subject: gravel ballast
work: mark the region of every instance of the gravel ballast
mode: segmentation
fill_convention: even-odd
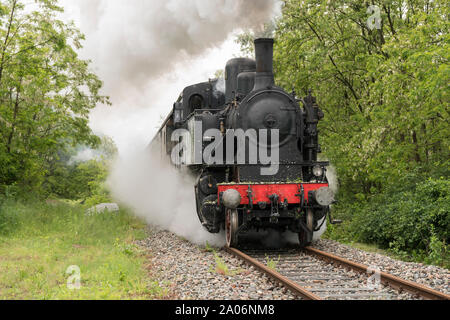
[[[161,286],[168,289],[170,298],[182,300],[291,300],[300,299],[261,272],[237,258],[220,249],[209,250],[184,240],[170,232],[149,228],[149,238],[136,243],[150,252],[151,276],[159,280]],[[339,243],[335,241],[322,239],[314,242],[313,247],[339,256],[350,260],[364,264],[405,279],[419,283],[448,294],[450,274],[449,270],[421,264],[398,261],[386,256],[357,249]],[[410,295],[403,293],[396,299],[412,299]],[[366,281],[366,276],[362,275],[359,281]],[[389,288],[383,289],[393,293]]]
[[[273,261],[278,259],[277,271],[286,277],[295,282],[307,290],[326,300],[411,300],[422,299],[405,292],[400,292],[390,287],[379,282],[370,274],[361,273],[334,265],[320,259],[315,256],[296,250],[269,254],[269,258]],[[267,259],[259,251],[256,255],[251,253],[249,254],[262,263]]]
[[[374,267],[383,272],[389,273],[400,278],[418,283],[450,295],[449,278],[450,280],[450,271],[439,267],[415,263],[399,261],[384,255],[369,252],[351,247],[332,240],[321,239],[314,243],[313,247],[362,264],[369,266]]]
[[[169,296],[174,299],[185,300],[293,300],[298,299],[288,290],[281,287],[266,276],[238,259],[217,248],[216,253],[229,270],[229,274],[224,274],[217,266],[215,252],[209,252],[169,232],[151,229],[150,235],[146,240],[137,242],[137,244],[150,250],[153,276],[158,279],[160,285],[170,290]]]

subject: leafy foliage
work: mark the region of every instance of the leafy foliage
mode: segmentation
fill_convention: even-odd
[[[450,183],[449,179],[431,179],[418,184],[407,182],[401,187],[397,186],[391,187],[387,192],[373,196],[369,199],[350,204],[346,203],[340,205],[334,210],[336,215],[344,219],[346,223],[341,227],[331,227],[328,233],[333,239],[348,241],[357,241],[376,244],[383,248],[388,248],[398,255],[436,264],[450,266],[450,258],[448,250],[450,241]]]
[[[105,137],[101,139],[101,145],[95,150],[89,149],[85,147],[81,147],[69,149],[66,153],[59,152],[59,159],[49,163],[49,168],[43,188],[46,194],[53,197],[68,199],[79,199],[88,200],[89,204],[96,204],[110,201],[109,193],[105,186],[106,181],[111,163],[117,154],[117,149],[111,139]],[[85,153],[88,158],[83,157]],[[77,156],[81,153],[82,157]]]
[[[288,0],[284,8],[284,17],[278,24],[276,54],[276,71],[279,83],[289,90],[294,86],[299,93],[306,94],[312,88],[327,116],[321,125],[322,141],[326,155],[336,167],[343,195],[355,198],[358,194],[369,195],[381,192],[390,184],[395,183],[404,173],[417,167],[427,171],[448,167],[449,149],[448,97],[449,69],[448,5],[446,1],[373,1],[381,10],[381,28],[372,30],[367,23],[369,16],[365,1],[310,1]]]
[[[438,248],[448,244],[449,197],[444,189],[449,187],[449,100],[450,67],[448,1],[415,0],[411,1],[387,0],[361,1],[285,0],[282,18],[277,22],[274,66],[278,84],[290,92],[294,87],[299,96],[305,96],[311,88],[326,116],[321,125],[321,140],[325,155],[336,168],[340,190],[340,205],[335,208],[335,215],[347,221],[345,227],[332,227],[331,235],[340,239],[371,242],[400,251],[449,254]],[[248,53],[253,34],[246,33],[238,38],[244,53]],[[368,6],[376,6],[380,12],[380,24],[375,29],[369,22],[373,13]]]
[[[40,191],[40,187],[48,175],[51,164],[58,160],[61,152],[65,153],[68,148],[83,145],[94,147],[100,143],[100,139],[92,133],[88,125],[89,111],[99,103],[108,103],[108,99],[100,94],[102,83],[89,69],[89,61],[79,60],[76,50],[80,49],[84,36],[71,24],[66,24],[56,18],[62,10],[55,0],[38,0],[33,3],[27,3],[17,0],[0,1],[0,185],[7,186],[16,184],[23,188],[34,191]]]

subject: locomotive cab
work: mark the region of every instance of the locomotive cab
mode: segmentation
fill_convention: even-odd
[[[186,122],[197,110],[214,109],[220,109],[224,107],[225,101],[225,94],[218,89],[219,81],[217,78],[206,82],[190,86],[184,89],[180,97],[174,105],[174,115],[175,123],[178,127],[182,127]]]

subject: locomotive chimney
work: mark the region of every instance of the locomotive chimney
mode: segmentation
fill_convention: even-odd
[[[255,85],[254,90],[257,90],[273,86],[274,85],[273,62],[273,52],[274,40],[267,38],[255,39],[256,72]]]

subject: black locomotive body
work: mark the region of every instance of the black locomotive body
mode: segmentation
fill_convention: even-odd
[[[330,205],[335,201],[326,177],[328,163],[318,161],[318,155],[321,151],[318,136],[318,123],[324,116],[312,95],[300,100],[296,98],[295,93],[288,93],[274,84],[273,63],[273,39],[256,39],[255,44],[256,60],[244,58],[232,59],[227,63],[225,73],[225,93],[218,90],[219,80],[214,80],[189,87],[184,90],[151,146],[169,158],[178,166],[186,167],[198,177],[195,190],[198,217],[205,228],[212,233],[218,233],[225,228],[227,245],[238,245],[239,235],[253,229],[276,229],[282,232],[288,230],[298,234],[301,245],[308,245],[330,211]]]

